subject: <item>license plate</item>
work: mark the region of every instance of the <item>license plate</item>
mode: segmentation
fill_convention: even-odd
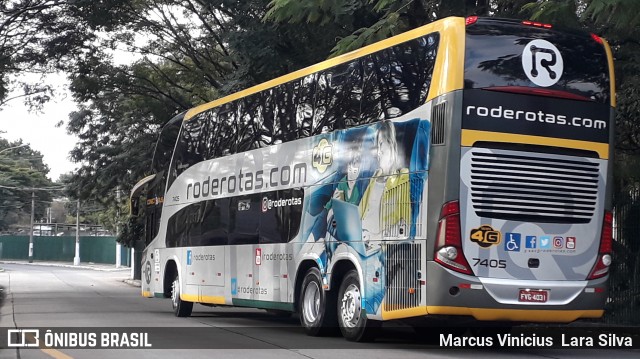
[[[534,290],[522,289],[519,291],[519,295],[518,302],[529,302],[542,303],[547,302],[549,295],[549,290]]]

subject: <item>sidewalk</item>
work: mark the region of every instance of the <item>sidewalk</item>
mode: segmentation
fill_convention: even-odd
[[[60,267],[80,269],[85,269],[108,272],[131,272],[131,267],[121,266],[120,268],[116,268],[115,264],[108,264],[88,262],[82,262],[77,266],[72,263],[68,262],[44,261],[34,261],[31,263],[25,260],[0,260],[0,272],[5,271],[2,267],[3,264],[17,264],[21,265],[44,266]],[[134,279],[124,279],[123,282],[133,286],[141,287],[140,280]]]

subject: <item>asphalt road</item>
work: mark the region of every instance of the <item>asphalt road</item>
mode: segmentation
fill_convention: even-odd
[[[399,324],[384,327],[379,338],[374,343],[350,343],[339,337],[307,337],[296,318],[281,318],[257,309],[195,306],[193,315],[188,318],[174,318],[169,299],[147,299],[140,296],[139,289],[123,282],[129,275],[128,270],[109,271],[16,264],[1,264],[0,283],[7,295],[0,310],[0,358],[174,358],[221,358],[345,358],[493,358],[636,358],[640,357],[640,351],[612,349],[587,350],[579,349],[542,349],[534,348],[518,349],[496,348],[476,350],[470,349],[447,349],[414,334],[409,327]],[[141,345],[149,344],[151,348],[133,349],[72,349],[8,348],[7,331],[16,328],[27,329],[40,328],[40,340],[47,329],[60,334],[56,337],[59,344],[72,344],[84,341],[90,343],[93,337],[97,346],[114,334],[110,343],[131,344],[138,339]]]

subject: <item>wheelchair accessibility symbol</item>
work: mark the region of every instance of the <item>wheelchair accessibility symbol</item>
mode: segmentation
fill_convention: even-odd
[[[519,252],[520,251],[521,241],[521,234],[519,233],[513,233],[507,232],[505,235],[504,247],[505,251]]]

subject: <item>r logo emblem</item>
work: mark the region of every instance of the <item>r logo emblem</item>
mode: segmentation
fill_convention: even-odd
[[[522,65],[525,73],[530,80],[535,84],[542,87],[549,87],[557,83],[561,77],[563,72],[563,60],[560,51],[551,43],[545,40],[538,39],[530,42],[525,46],[522,55]]]

